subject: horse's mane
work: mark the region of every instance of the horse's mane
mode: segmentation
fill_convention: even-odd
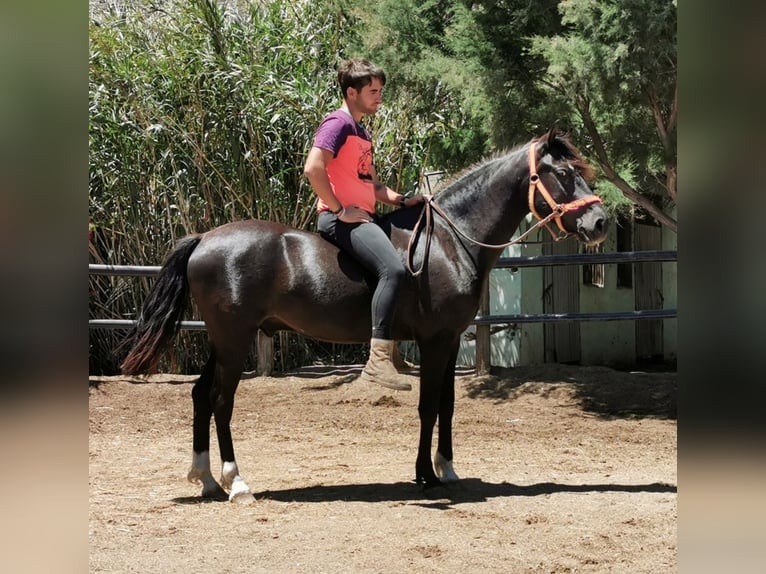
[[[432,193],[436,195],[466,177],[473,174],[483,167],[500,159],[519,153],[533,143],[547,143],[548,151],[559,158],[566,159],[580,174],[585,180],[589,182],[595,179],[596,169],[582,155],[578,148],[572,143],[569,134],[555,134],[547,134],[511,148],[495,152],[477,161],[445,179],[438,182]]]
[[[503,151],[498,151],[484,157],[444,179],[439,181],[432,193],[435,195],[443,191],[464,178],[475,173],[481,168],[499,159],[503,158],[521,150],[527,144],[522,144],[509,150]]]

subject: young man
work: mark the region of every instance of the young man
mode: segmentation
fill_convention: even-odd
[[[406,273],[403,263],[384,231],[376,223],[376,201],[399,206],[412,206],[425,200],[422,196],[406,198],[392,190],[378,180],[373,166],[371,135],[360,123],[363,116],[375,114],[382,102],[382,94],[386,79],[384,71],[364,58],[344,61],[338,68],[338,80],[343,98],[343,105],[325,118],[319,127],[305,163],[304,172],[318,198],[318,227],[320,234],[339,246],[379,278],[372,299],[372,329],[369,359],[362,373],[362,378],[395,390],[411,390],[411,385],[401,381],[391,359],[395,346],[390,332],[398,288]]]

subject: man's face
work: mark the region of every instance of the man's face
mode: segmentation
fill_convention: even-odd
[[[366,115],[374,115],[377,111],[382,102],[383,85],[379,79],[373,78],[371,84],[364,86],[359,92],[352,88],[347,91],[352,98],[354,107],[360,112]]]

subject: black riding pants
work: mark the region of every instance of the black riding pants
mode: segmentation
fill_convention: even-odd
[[[385,232],[374,221],[370,223],[344,223],[330,212],[324,211],[318,215],[318,230],[321,235],[337,245],[350,255],[366,269],[377,276],[378,281],[373,293],[371,310],[373,338],[391,339],[391,331],[398,289],[404,278],[406,272],[402,261]]]

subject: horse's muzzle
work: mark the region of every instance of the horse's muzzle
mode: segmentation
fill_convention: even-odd
[[[588,246],[594,246],[603,242],[607,234],[608,218],[604,210],[599,206],[593,206],[577,218],[577,234],[581,241]]]

